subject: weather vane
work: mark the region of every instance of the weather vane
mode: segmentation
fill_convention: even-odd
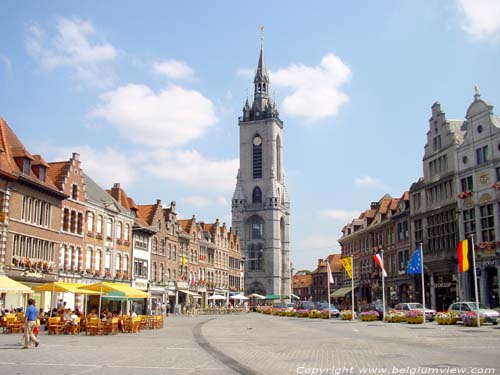
[[[259,26],[260,34],[261,45],[262,43],[263,45],[264,35],[264,28],[266,28],[262,25],[263,26]]]

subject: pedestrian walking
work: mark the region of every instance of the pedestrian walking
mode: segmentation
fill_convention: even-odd
[[[25,317],[24,338],[24,344],[23,348],[28,350],[30,339],[33,344],[34,343],[35,347],[39,347],[39,341],[33,331],[36,327],[38,315],[38,311],[35,305],[36,303],[35,299],[30,298],[28,301],[28,307],[26,311]]]

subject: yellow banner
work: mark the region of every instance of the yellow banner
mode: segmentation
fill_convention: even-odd
[[[352,279],[352,256],[347,257],[343,258],[342,259],[341,257],[340,262],[344,268],[350,278]]]
[[[182,266],[185,266],[186,264],[186,257],[184,256],[182,256],[181,261]]]

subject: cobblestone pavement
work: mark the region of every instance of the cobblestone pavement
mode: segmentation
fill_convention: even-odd
[[[170,317],[165,320],[165,328],[158,330],[147,330],[137,334],[120,334],[116,336],[73,336],[69,335],[51,336],[42,331],[41,344],[37,349],[21,350],[20,335],[0,334],[0,368],[2,374],[121,374],[211,374],[297,374],[358,374],[364,371],[379,371],[373,373],[402,374],[439,373],[459,373],[458,371],[485,373],[487,368],[495,368],[498,375],[500,368],[500,329],[492,326],[473,328],[458,326],[439,326],[434,323],[424,325],[393,324],[374,322],[287,318],[252,313],[240,315],[226,315],[191,317]]]

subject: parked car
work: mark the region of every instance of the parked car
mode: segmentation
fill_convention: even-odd
[[[278,302],[274,302],[272,305],[273,308],[285,308],[286,310],[287,306],[284,302],[280,301]]]
[[[295,304],[293,303],[287,303],[286,306],[286,311],[291,311],[295,309]]]
[[[400,303],[395,306],[395,310],[403,311],[405,312],[411,310],[422,310],[424,306],[420,303],[411,302],[407,302],[405,303]],[[425,308],[425,310],[426,320],[433,321],[435,318],[436,314],[436,310],[432,309]]]
[[[459,315],[464,312],[477,311],[477,302],[455,302],[450,305],[447,312],[453,312]],[[480,316],[484,317],[484,321],[497,325],[500,317],[500,313],[498,311],[490,309],[479,303],[479,312]]]
[[[377,311],[379,315],[378,319],[381,320],[383,319],[383,304],[378,302],[373,302],[361,306],[360,308],[360,312],[375,311]],[[390,308],[390,307],[386,305],[385,307],[386,313]]]
[[[309,311],[310,310],[315,310],[316,308],[315,304],[311,301],[301,301],[297,303],[296,308],[297,309],[304,309]]]
[[[339,317],[340,313],[339,309],[334,306],[335,305],[330,304],[330,311],[331,317]],[[317,309],[319,310],[323,310],[324,309],[328,310],[329,307],[328,302],[316,302],[315,304]]]

